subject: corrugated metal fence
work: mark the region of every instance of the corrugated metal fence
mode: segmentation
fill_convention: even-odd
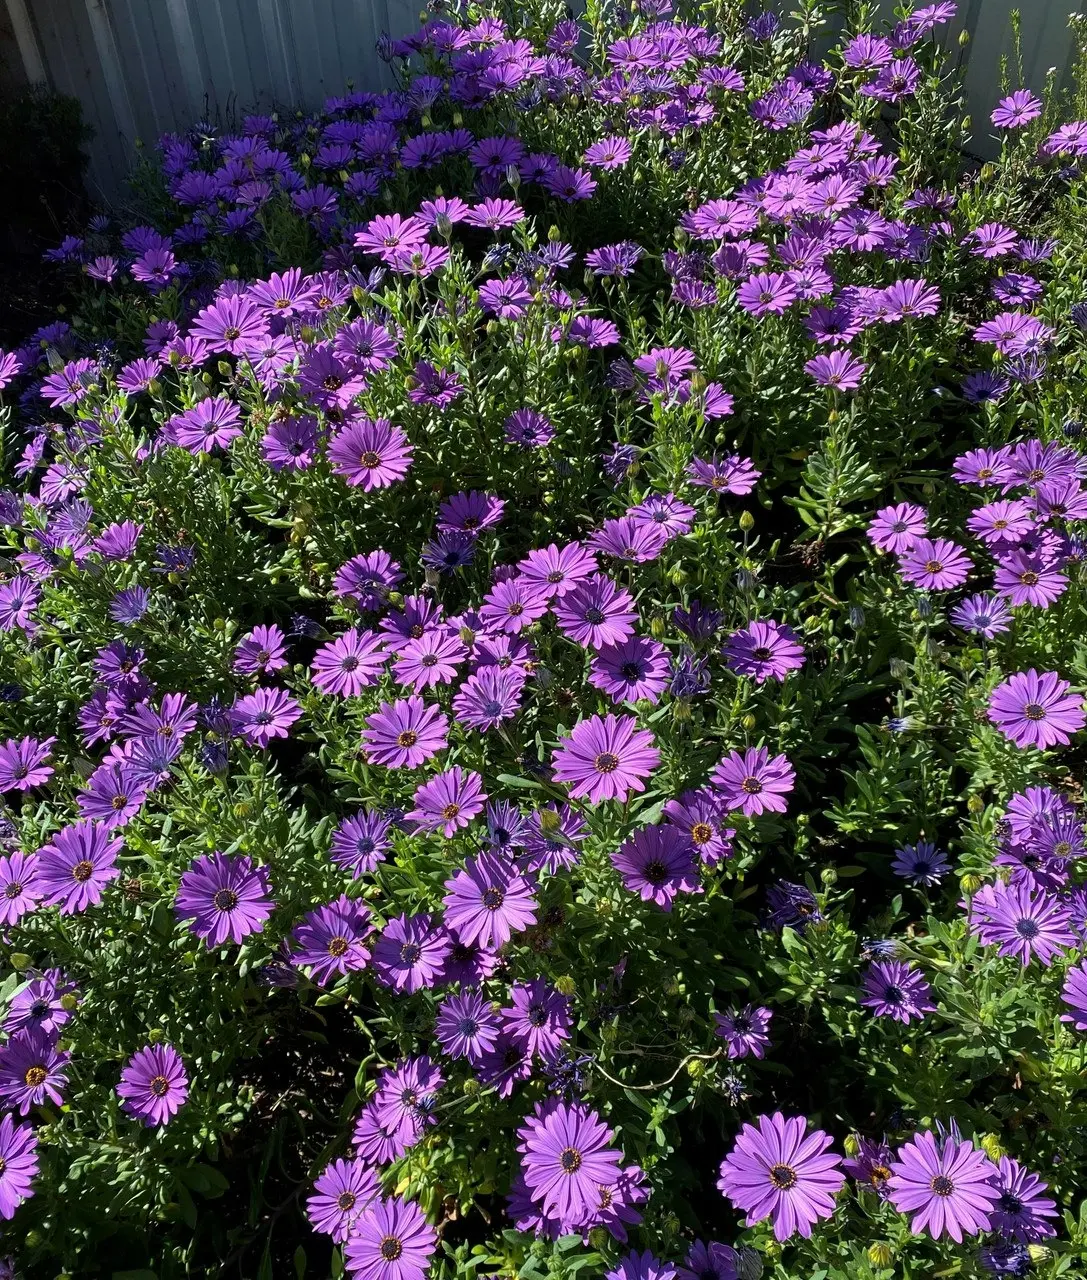
[[[92,129],[90,180],[96,195],[112,200],[122,194],[136,138],[150,144],[165,130],[182,128],[201,118],[276,106],[314,106],[352,83],[358,89],[380,89],[391,84],[389,69],[376,55],[374,44],[383,31],[402,37],[419,25],[419,0],[2,0],[28,80],[41,80],[80,99]],[[1039,92],[1051,67],[1061,82],[1066,80],[1073,47],[1068,26],[1069,0],[960,0],[958,17],[944,29],[944,38],[954,50],[963,29],[971,36],[960,56],[964,61],[969,110],[974,121],[974,150],[985,156],[996,148],[988,133],[988,115],[998,95],[999,59],[1011,52],[1012,10],[1021,10],[1025,83]]]

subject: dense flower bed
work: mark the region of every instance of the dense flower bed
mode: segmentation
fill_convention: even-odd
[[[791,20],[642,0],[632,15],[593,5],[576,21],[552,4],[435,17],[384,51],[402,87],[329,99],[322,111],[166,136],[137,177],[143,220],[120,226],[103,217],[48,255],[77,296],[72,310],[0,361],[5,400],[0,720],[2,1000],[0,1200],[8,1274],[351,1276],[374,1280],[483,1275],[663,1280],[1081,1274],[1087,1265],[1087,848],[1082,801],[1087,466],[1077,414],[1087,314],[1077,300],[1087,249],[1078,218],[1087,103],[1005,85],[993,112],[1001,160],[964,177],[962,115],[940,37],[955,4],[931,4],[882,32],[828,27],[814,2]]]

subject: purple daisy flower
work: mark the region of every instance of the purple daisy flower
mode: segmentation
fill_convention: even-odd
[[[1020,128],[1041,115],[1043,104],[1033,93],[1026,89],[1020,89],[1001,99],[991,114],[991,121],[996,127],[1004,129]]]
[[[927,533],[927,513],[924,508],[911,503],[900,503],[895,505],[882,508],[868,526],[867,537],[878,549],[900,555],[910,550],[919,538]]]
[[[324,693],[338,696],[353,697],[361,693],[363,689],[378,682],[384,669],[387,658],[384,638],[373,632],[353,628],[317,650],[313,660],[311,678],[315,687]]]
[[[168,420],[164,429],[164,438],[194,454],[208,452],[217,447],[226,447],[233,440],[242,435],[241,412],[237,405],[224,395],[205,399],[195,406]]]
[[[653,736],[649,731],[639,730],[634,717],[609,715],[605,717],[596,716],[580,721],[556,749],[553,759],[555,781],[570,784],[569,793],[572,798],[586,796],[592,805],[607,799],[626,800],[631,791],[644,791],[645,783],[661,759],[653,744]]]
[[[180,921],[191,920],[190,929],[198,937],[205,939],[209,948],[219,947],[229,941],[239,944],[249,935],[262,929],[274,908],[267,867],[257,866],[245,855],[230,856],[216,852],[198,856],[181,878],[173,907]]]
[[[536,923],[537,906],[532,883],[498,854],[485,853],[467,860],[464,868],[444,884],[447,892],[443,901],[445,924],[459,941],[489,947],[499,947],[508,942],[514,932],[520,932]]]
[[[35,1106],[42,1106],[47,1099],[59,1108],[63,1103],[63,1090],[67,1084],[65,1067],[72,1055],[58,1050],[55,1036],[36,1026],[13,1034],[0,1051],[0,1096],[6,1105],[24,1116]]]
[[[1034,555],[1018,550],[1002,556],[998,560],[994,580],[995,589],[1014,606],[1028,605],[1045,609],[1068,588],[1068,579],[1046,555]]]
[[[598,1188],[615,1182],[623,1154],[610,1146],[614,1135],[594,1111],[583,1105],[553,1101],[539,1106],[517,1131],[518,1149],[522,1154],[521,1172],[529,1192],[545,1213],[558,1219],[566,1230],[592,1219],[599,1196]]]
[[[410,994],[424,987],[431,987],[437,984],[452,946],[450,935],[444,928],[436,925],[429,914],[411,916],[403,915],[389,920],[374,946],[372,963],[374,974],[380,982],[398,992]]]
[[[233,668],[237,673],[254,675],[270,673],[286,668],[286,638],[278,626],[257,626],[236,645]]]
[[[1066,746],[1087,721],[1083,708],[1083,699],[1077,694],[1069,694],[1070,685],[1053,672],[1040,673],[1032,668],[1025,672],[1017,672],[996,687],[989,699],[988,717],[1006,738],[1020,748],[1031,746],[1043,750],[1056,745]]]
[[[907,1025],[913,1019],[921,1020],[929,1012],[933,1012],[936,1006],[931,1001],[931,988],[923,976],[906,963],[894,960],[880,961],[872,963],[863,976],[860,1003],[873,1011],[876,1016],[890,1017]]]
[[[333,833],[330,850],[332,861],[339,867],[350,872],[356,878],[371,871],[385,859],[393,844],[388,837],[393,825],[391,817],[381,813],[364,811],[359,814],[344,820]]]
[[[0,925],[11,926],[36,907],[44,892],[39,882],[38,875],[39,866],[37,857],[18,852],[0,856]]]
[[[762,473],[754,468],[750,460],[737,455],[729,455],[721,462],[715,456],[708,459],[694,458],[688,466],[686,474],[693,485],[711,489],[715,492],[743,495],[751,492]]]
[[[632,1253],[621,1259],[616,1267],[605,1274],[604,1280],[676,1280],[677,1272],[673,1264],[661,1260],[647,1250],[641,1253]]]
[[[370,957],[366,941],[372,932],[369,909],[363,902],[350,900],[345,894],[334,901],[320,906],[309,912],[290,935],[295,947],[291,962],[296,967],[309,969],[311,979],[317,986],[324,986],[334,979],[366,967]]]
[[[334,587],[337,594],[356,601],[360,609],[381,609],[386,607],[388,593],[396,588],[404,577],[399,565],[382,549],[354,557],[343,565],[335,575]]]
[[[999,1195],[989,1227],[1004,1236],[1023,1243],[1037,1241],[1057,1234],[1048,1220],[1058,1217],[1055,1201],[1044,1194],[1049,1186],[1013,1158],[1002,1156],[998,1160],[996,1185]]]
[[[248,742],[265,749],[273,738],[286,738],[289,734],[290,726],[301,717],[302,710],[298,702],[283,690],[263,687],[236,700],[229,712],[233,732]]]
[[[953,625],[990,639],[1009,630],[1012,615],[1008,604],[1001,597],[984,593],[978,593],[963,600],[950,611],[949,618]]]
[[[967,580],[973,564],[960,546],[947,539],[931,539],[922,537],[917,539],[902,556],[900,570],[902,577],[913,586],[928,590],[946,590],[960,585]]]
[[[626,888],[646,901],[651,901],[666,912],[671,910],[673,900],[677,892],[701,893],[701,885],[696,874],[694,847],[681,829],[672,825],[660,825],[641,828],[610,857]]]
[[[393,703],[383,703],[379,711],[368,717],[362,736],[363,752],[368,762],[391,768],[415,768],[444,748],[447,741],[448,720],[437,707],[426,705],[418,695]]]
[[[554,607],[554,612],[559,629],[568,638],[581,645],[595,649],[622,643],[634,636],[634,625],[638,617],[632,596],[605,574],[594,574],[560,595]]]
[[[757,1117],[757,1127],[744,1123],[734,1148],[721,1165],[717,1187],[736,1207],[747,1214],[745,1224],[751,1227],[769,1216],[776,1240],[785,1241],[797,1232],[808,1239],[814,1223],[834,1215],[834,1198],[844,1183],[839,1156],[828,1151],[832,1138],[820,1129],[807,1133],[807,1120],[802,1117],[785,1117],[781,1112]]]
[[[10,1114],[5,1114],[0,1121],[0,1218],[11,1219],[20,1205],[33,1194],[32,1182],[39,1169],[37,1153],[38,1142],[33,1128],[27,1123],[17,1123]]]
[[[1071,1023],[1077,1031],[1083,1032],[1087,1031],[1087,960],[1066,970],[1062,994],[1062,999],[1074,1012],[1061,1014],[1061,1021]]]
[[[935,1239],[948,1235],[957,1243],[961,1243],[964,1235],[977,1234],[988,1229],[999,1197],[996,1168],[985,1154],[950,1134],[938,1142],[930,1132],[921,1132],[901,1147],[890,1167],[892,1175],[887,1184],[888,1198],[896,1210],[910,1216],[910,1228],[916,1235],[924,1231]]]
[[[998,945],[1000,955],[1017,957],[1024,967],[1035,958],[1048,967],[1062,950],[1075,945],[1076,937],[1070,926],[1070,908],[1045,890],[1034,891],[1027,883],[1007,884],[1000,882],[981,890],[971,901],[969,921],[971,932],[977,934],[984,945]]]
[[[482,667],[462,684],[453,701],[453,711],[458,722],[483,732],[493,728],[514,716],[519,708],[525,681],[524,675],[516,668],[504,669],[496,665]]]
[[[570,1000],[555,989],[543,978],[538,978],[529,983],[512,983],[510,990],[511,1005],[501,1008],[500,1016],[504,1032],[521,1047],[524,1053],[548,1061],[556,1055],[569,1037],[573,1025],[570,1010]]]
[[[473,818],[483,811],[487,796],[482,787],[482,778],[477,772],[464,770],[458,765],[419,785],[413,796],[415,808],[405,815],[407,821],[415,822],[419,831],[441,831],[446,838],[451,838],[457,830],[468,826]]]
[[[394,666],[394,676],[398,683],[412,688],[417,692],[451,682],[456,678],[458,666],[468,658],[468,650],[458,634],[450,629],[430,630],[420,637],[411,639],[399,647]]]
[[[129,1060],[122,1071],[116,1092],[122,1100],[123,1110],[134,1119],[140,1120],[148,1127],[160,1126],[169,1122],[187,1100],[189,1093],[189,1079],[182,1058],[170,1044],[158,1043],[141,1048]]]
[[[719,792],[726,807],[730,810],[739,810],[747,817],[765,812],[784,812],[788,806],[785,798],[793,789],[796,775],[786,756],[782,754],[770,758],[768,751],[762,747],[746,749],[742,754],[733,750],[716,766],[710,776],[710,785]]]
[[[45,763],[49,758],[56,740],[54,736],[41,741],[32,737],[12,739],[0,744],[0,791],[26,791],[47,781],[54,774],[54,769]]]
[[[107,829],[124,825],[138,813],[148,794],[148,789],[135,768],[129,765],[104,763],[92,775],[86,790],[77,797],[82,818],[102,821]]]
[[[37,855],[37,882],[47,906],[58,905],[62,915],[77,913],[101,902],[104,886],[121,874],[115,859],[123,847],[122,838],[110,836],[106,828],[85,819],[63,829]]]
[[[381,1198],[374,1201],[353,1222],[344,1251],[347,1270],[355,1280],[423,1280],[429,1273],[431,1260],[436,1249],[437,1237],[418,1205],[410,1200]]]
[[[738,1059],[750,1056],[761,1059],[770,1043],[769,1030],[772,1014],[769,1008],[750,1004],[738,1009],[732,1009],[725,1013],[714,1013],[715,1034],[727,1043],[729,1059]]]
[[[803,647],[792,628],[772,621],[753,621],[746,628],[736,632],[725,642],[724,655],[729,667],[738,674],[762,683],[769,679],[781,681],[791,671],[802,667],[805,660]]]
[[[665,803],[663,812],[666,822],[679,828],[690,842],[698,859],[705,865],[711,866],[732,855],[732,839],[736,832],[724,824],[725,809],[721,799],[707,788],[691,791]]]
[[[360,1160],[337,1159],[327,1166],[314,1182],[314,1194],[307,1199],[307,1217],[315,1230],[342,1244],[351,1238],[356,1220],[380,1196],[381,1188],[376,1172]]]
[[[591,666],[589,680],[593,686],[602,690],[615,702],[646,700],[656,703],[669,682],[670,664],[666,648],[655,640],[634,636],[620,644],[604,646],[594,655]]]
[[[410,468],[413,450],[403,431],[385,419],[353,422],[341,430],[328,446],[328,455],[335,473],[345,479],[351,487],[361,487],[367,492],[390,485],[404,477]]]
[[[805,362],[804,369],[817,384],[838,391],[854,390],[859,386],[868,366],[855,357],[849,349],[843,347],[825,354],[821,354]]]
[[[477,1066],[496,1045],[500,1034],[500,1024],[492,1003],[477,992],[469,991],[446,997],[440,1006],[436,1021],[435,1034],[444,1052],[454,1058],[464,1058]]]
[[[599,570],[595,556],[578,542],[559,548],[554,542],[546,548],[534,550],[517,565],[521,577],[536,587],[550,599],[561,598],[579,584],[588,580]]]
[[[901,849],[896,850],[896,856],[891,865],[892,870],[915,885],[930,887],[939,883],[950,867],[947,855],[932,843],[919,841],[916,845],[906,845]]]
[[[676,1280],[736,1280],[740,1274],[740,1255],[730,1246],[717,1242],[706,1243],[697,1239],[691,1246],[685,1260],[685,1265],[678,1267],[675,1272]]]

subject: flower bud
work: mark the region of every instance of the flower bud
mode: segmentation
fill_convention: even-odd
[[[19,952],[11,954],[10,963],[14,971],[21,972],[29,968],[32,962],[32,958],[29,955]]]
[[[571,997],[575,995],[577,988],[575,980],[570,975],[563,975],[554,980],[554,988],[561,994],[567,997]]]
[[[43,1242],[43,1237],[41,1233],[35,1229],[28,1231],[25,1237],[25,1244],[28,1249],[36,1249],[40,1247]]]
[[[672,585],[678,587],[682,587],[688,580],[688,573],[680,566],[676,566],[671,571],[669,575],[669,579]]]
[[[973,793],[969,798],[967,804],[968,811],[974,815],[982,814],[985,806],[981,796]]]
[[[691,716],[690,704],[685,699],[677,699],[672,705],[672,710],[673,720],[677,722],[684,722],[690,720]]]
[[[885,1242],[876,1242],[869,1246],[867,1253],[868,1258],[873,1267],[882,1268],[890,1267],[894,1256],[890,1247]]]
[[[63,995],[60,1000],[60,1004],[63,1009],[68,1012],[73,1012],[78,1007],[79,1001],[77,996],[70,992]]]
[[[974,874],[966,874],[960,877],[960,888],[965,895],[970,896],[978,892],[982,886],[982,882],[981,878]]]
[[[148,1041],[152,1044],[157,1044],[162,1042],[164,1038],[164,1032],[160,1027],[150,1028],[148,1035]]]
[[[749,713],[742,718],[741,724],[744,730],[750,732],[756,727],[757,722],[756,718],[753,714]]]
[[[706,1064],[698,1059],[694,1059],[687,1064],[686,1070],[689,1077],[693,1079],[699,1079],[704,1076],[706,1069]]]
[[[1051,1259],[1053,1255],[1051,1250],[1042,1244],[1032,1243],[1027,1245],[1027,1250],[1032,1262],[1038,1264],[1043,1263]]]
[[[749,532],[755,526],[755,519],[753,514],[746,509],[741,515],[739,519],[739,527],[745,532]]]
[[[663,618],[656,616],[650,620],[650,630],[652,637],[658,640],[663,639],[667,632],[667,627]]]
[[[843,1142],[843,1148],[847,1156],[852,1157],[856,1155],[860,1148],[858,1138],[856,1134],[850,1133],[845,1138]]]
[[[838,874],[835,868],[827,867],[822,870],[820,874],[820,880],[824,886],[830,887],[837,883],[838,878]]]
[[[598,1250],[605,1248],[611,1239],[609,1232],[603,1227],[598,1226],[592,1228],[589,1233],[589,1243],[592,1248]]]
[[[998,1137],[994,1134],[984,1134],[980,1140],[980,1145],[992,1161],[997,1162],[1003,1156],[1007,1154]]]

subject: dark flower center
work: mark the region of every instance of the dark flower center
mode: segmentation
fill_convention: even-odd
[[[544,1026],[547,1021],[547,1012],[545,1007],[538,1003],[534,1003],[528,1008],[527,1020],[531,1026],[538,1028]]]
[[[335,375],[329,375],[324,380],[322,384],[323,389],[330,392],[335,391],[341,388],[343,384],[342,379]]]
[[[468,1038],[472,1038],[476,1036],[480,1028],[477,1020],[469,1016],[464,1016],[457,1025],[457,1030],[460,1035]]]
[[[437,655],[432,653],[427,653],[422,656],[420,660],[422,666],[429,668],[436,666],[439,660]]]
[[[153,1096],[161,1098],[166,1096],[169,1090],[169,1081],[164,1075],[156,1075],[149,1083],[149,1090]]]
[[[343,1212],[347,1212],[353,1208],[357,1200],[355,1194],[349,1191],[343,1191],[336,1200],[337,1208]]]
[[[565,576],[561,570],[551,570],[546,576],[546,580],[549,584],[556,585],[562,582]]]
[[[745,794],[754,795],[760,794],[763,789],[761,781],[756,776],[749,776],[744,778],[741,784],[741,788]]]
[[[236,327],[228,327],[224,332],[224,338],[231,341],[238,339],[240,336],[240,330]]]
[[[4,896],[9,899],[14,899],[22,895],[23,889],[22,883],[17,882],[10,882],[4,889]]]
[[[713,828],[709,823],[699,822],[692,825],[689,833],[693,844],[698,845],[702,845],[711,841],[714,833]]]
[[[746,1034],[751,1031],[751,1021],[746,1015],[736,1015],[733,1019],[733,1029],[735,1033],[742,1034]]]
[[[359,665],[359,660],[357,656],[349,655],[342,659],[341,664],[341,670],[345,672],[351,672],[357,669]]]
[[[1015,925],[1015,932],[1022,938],[1029,941],[1038,937],[1041,931],[1040,927],[1036,921],[1030,918],[1020,918]]]
[[[31,1088],[38,1088],[48,1079],[48,1072],[45,1066],[41,1064],[36,1064],[31,1066],[26,1070],[24,1078],[25,1084]]]
[[[925,565],[925,570],[931,574],[936,574],[942,572],[943,568],[942,562],[935,560],[928,560]]]
[[[869,1181],[873,1187],[878,1189],[888,1182],[891,1176],[890,1170],[885,1166],[879,1165],[873,1167],[869,1174]]]
[[[113,810],[118,812],[123,810],[126,806],[128,802],[128,797],[122,794],[118,794],[111,798],[111,806]]]
[[[1035,703],[1031,703],[1024,706],[1023,711],[1024,716],[1028,721],[1037,722],[1045,719],[1046,712],[1044,707]]]
[[[373,451],[366,451],[360,455],[359,461],[360,465],[366,468],[372,468],[377,467],[380,463],[380,455]]]
[[[29,1007],[29,1013],[32,1018],[38,1020],[44,1019],[50,1011],[50,1007],[47,1001],[41,1000],[37,1000]]]
[[[1037,585],[1040,579],[1038,573],[1031,571],[1024,571],[1019,576],[1019,580],[1022,585],[1031,586]]]
[[[594,626],[602,624],[605,619],[605,615],[603,611],[596,607],[591,607],[585,610],[584,618],[586,622]]]
[[[496,887],[489,887],[483,891],[481,899],[483,906],[490,911],[495,911],[500,908],[504,900],[504,893]]]
[[[758,647],[753,652],[753,656],[756,661],[763,663],[771,660],[772,656],[772,651],[766,647]]]
[[[997,1205],[998,1209],[1002,1212],[1011,1215],[1018,1215],[1022,1213],[1024,1208],[1023,1202],[1011,1192],[1006,1192],[1000,1196]]]
[[[90,861],[85,859],[76,863],[72,869],[72,876],[74,880],[80,883],[84,883],[90,879],[94,872],[94,864]]]
[[[239,900],[238,896],[233,890],[226,888],[221,888],[213,895],[212,902],[217,911],[228,912],[233,910],[237,907]]]
[[[418,736],[414,731],[406,730],[398,734],[396,741],[398,746],[402,748],[409,748],[415,745],[418,740]]]
[[[659,860],[654,860],[646,865],[644,869],[644,876],[646,880],[652,884],[659,885],[664,883],[668,878],[668,871],[666,866]]]
[[[329,940],[327,947],[327,952],[331,957],[338,958],[346,954],[349,948],[348,940],[342,936],[336,936]]]
[[[955,1189],[954,1184],[950,1179],[942,1175],[938,1175],[931,1179],[930,1188],[936,1195],[942,1197],[947,1197],[953,1194]]]
[[[461,806],[456,803],[448,803],[441,811],[441,816],[448,821],[455,819],[460,812]]]
[[[884,988],[883,997],[884,1002],[888,1004],[898,1005],[904,1002],[904,993],[901,988],[893,984],[889,984]]]
[[[619,760],[617,756],[609,752],[604,752],[597,755],[594,761],[594,767],[598,773],[609,774],[613,772],[618,768]]]
[[[272,723],[274,719],[273,714],[267,710],[261,710],[254,718],[254,723],[261,726],[266,726]]]
[[[571,1147],[567,1147],[560,1154],[560,1165],[563,1172],[568,1175],[573,1175],[580,1169],[582,1162],[582,1157],[579,1151]]]
[[[782,1164],[775,1164],[769,1169],[770,1180],[775,1189],[785,1191],[795,1186],[798,1180],[796,1171],[788,1165]]]
[[[392,1236],[387,1236],[382,1239],[380,1246],[380,1253],[383,1260],[387,1262],[393,1262],[398,1260],[401,1256],[403,1252],[403,1246],[400,1240]]]
[[[421,954],[421,949],[418,944],[411,942],[402,944],[400,952],[401,962],[406,965],[413,965],[419,961]]]

